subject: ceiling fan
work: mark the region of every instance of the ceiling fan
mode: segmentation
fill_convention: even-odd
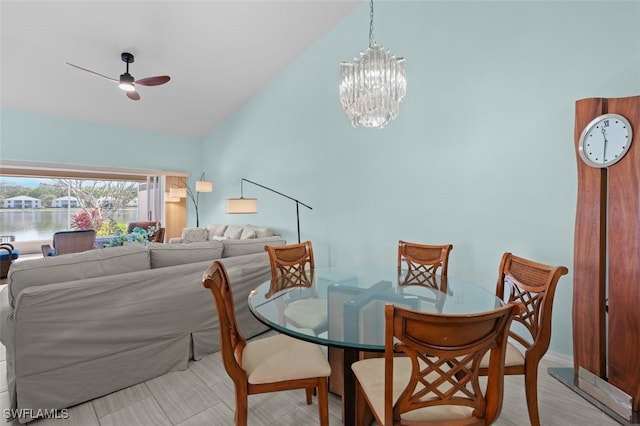
[[[126,72],[120,75],[120,79],[114,79],[88,69],[66,62],[67,64],[71,66],[119,84],[120,89],[126,92],[128,98],[136,101],[140,99],[140,96],[135,87],[136,85],[147,86],[155,86],[165,84],[170,80],[170,76],[159,76],[149,77],[137,80],[129,73],[129,64],[134,62],[134,55],[124,51],[121,55],[122,61],[126,63]]]

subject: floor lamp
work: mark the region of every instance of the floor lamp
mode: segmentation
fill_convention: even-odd
[[[241,178],[241,198],[230,198],[226,199],[226,214],[252,214],[257,213],[257,198],[243,198],[243,182],[247,182],[255,185],[289,199],[296,203],[297,233],[299,243],[301,242],[300,233],[299,206],[301,205],[311,210],[312,210],[312,207],[294,198],[268,187],[244,178]]]
[[[171,187],[169,191],[169,202],[173,202],[175,199],[186,198],[190,198],[194,204],[196,217],[196,227],[199,227],[199,194],[202,192],[212,192],[213,188],[212,182],[204,181],[205,173],[202,173],[200,180],[195,182],[195,195],[184,179],[180,178],[180,180],[184,185],[184,187]]]

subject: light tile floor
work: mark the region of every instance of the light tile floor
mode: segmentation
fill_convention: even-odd
[[[232,384],[223,368],[221,358],[218,353],[190,363],[187,370],[171,373],[70,408],[68,419],[44,419],[30,423],[30,426],[176,426],[233,425],[234,396]],[[613,426],[617,423],[548,374],[546,368],[559,366],[544,360],[539,369],[539,392],[541,419],[543,426]],[[290,426],[318,425],[317,405],[306,406],[304,391],[298,390],[249,396],[249,426],[263,426],[267,425]],[[495,426],[520,426],[528,424],[527,412],[522,376],[512,376],[505,379],[505,395],[502,413]],[[5,348],[0,344],[0,409],[3,413],[9,404],[5,371]],[[340,399],[333,395],[329,395],[330,425],[342,425]],[[17,421],[6,425],[17,426]]]

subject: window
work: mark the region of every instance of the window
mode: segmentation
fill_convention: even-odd
[[[164,222],[164,177],[162,172],[139,170],[104,168],[86,168],[63,165],[32,164],[2,161],[0,167],[0,235],[13,235],[16,241],[50,240],[54,232],[67,229],[96,229],[98,235],[110,235],[125,227],[127,222],[141,220],[156,220]],[[171,174],[178,177],[184,174]]]

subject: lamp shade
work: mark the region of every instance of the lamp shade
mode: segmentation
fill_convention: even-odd
[[[181,187],[171,187],[169,191],[170,197],[177,198],[186,198],[187,196],[187,191],[185,187],[179,188]]]
[[[165,192],[164,202],[179,202],[180,200],[180,198],[176,197],[171,197],[170,192]]]
[[[253,198],[230,198],[226,200],[226,214],[250,214],[257,213],[257,199]]]
[[[198,192],[212,192],[213,188],[213,186],[212,182],[206,181],[196,181],[195,184],[195,190]]]

